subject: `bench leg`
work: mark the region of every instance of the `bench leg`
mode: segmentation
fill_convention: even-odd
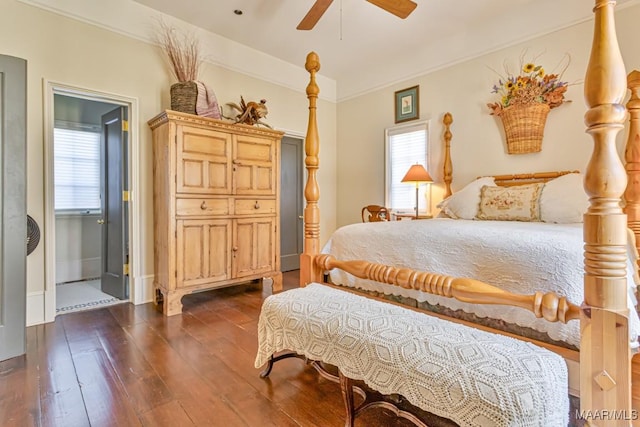
[[[353,427],[355,419],[354,397],[353,394],[353,381],[349,378],[345,376],[339,371],[339,378],[341,390],[343,398],[345,405],[346,412],[345,427]]]
[[[276,356],[272,355],[269,359],[265,368],[260,374],[260,378],[266,378],[270,373],[273,367],[274,363],[280,360],[293,357],[302,359],[306,361],[306,357],[301,355],[294,352],[287,352]]]

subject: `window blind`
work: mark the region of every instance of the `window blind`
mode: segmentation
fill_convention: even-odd
[[[96,132],[71,129],[54,128],[54,168],[55,190],[55,211],[97,211],[101,210],[100,199],[100,133]]]
[[[415,184],[400,182],[413,163],[419,163],[427,168],[427,125],[424,123],[419,125],[397,128],[387,130],[387,149],[386,198],[385,205],[396,211],[409,212],[415,212]],[[425,195],[427,185],[421,184],[419,188],[419,203],[421,212],[426,210]]]

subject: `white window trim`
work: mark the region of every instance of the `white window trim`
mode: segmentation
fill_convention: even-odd
[[[394,210],[390,205],[389,183],[391,179],[391,170],[389,162],[390,152],[390,138],[393,134],[407,132],[413,129],[419,129],[424,128],[426,133],[426,157],[423,163],[426,169],[431,173],[430,161],[430,120],[423,120],[386,128],[385,129],[385,206],[390,207],[393,213],[406,214],[414,214],[416,210],[396,209]],[[420,203],[420,214],[430,213],[431,195],[430,184],[427,189],[426,203]]]

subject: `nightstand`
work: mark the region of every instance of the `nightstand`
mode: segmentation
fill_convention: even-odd
[[[433,217],[432,215],[422,214],[420,215],[416,218],[415,214],[396,214],[394,215],[397,221],[398,220],[405,220],[426,219],[432,219]]]

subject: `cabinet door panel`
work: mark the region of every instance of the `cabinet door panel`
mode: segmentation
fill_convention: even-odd
[[[231,278],[231,262],[230,255],[231,231],[230,220],[177,220],[177,288],[199,285],[215,281],[224,280]]]
[[[266,218],[236,219],[234,227],[234,249],[233,272],[234,277],[242,277],[264,272],[268,272],[273,271],[275,259],[275,251],[276,247],[275,236],[275,217],[264,217]]]
[[[274,220],[270,218],[264,221],[256,220],[254,230],[255,236],[256,260],[255,270],[264,272],[273,270],[275,249],[274,232]]]
[[[277,173],[276,154],[277,145],[271,139],[267,139],[238,135],[234,139],[234,186],[236,194],[267,195],[275,195],[276,182],[275,178]]]
[[[255,254],[255,250],[253,242],[253,221],[236,223],[234,230],[233,263],[233,277],[240,277],[253,274],[253,270]]]
[[[177,135],[177,193],[226,194],[231,191],[232,185],[231,153],[232,143],[232,138],[230,134],[181,125],[183,126],[178,126]]]

